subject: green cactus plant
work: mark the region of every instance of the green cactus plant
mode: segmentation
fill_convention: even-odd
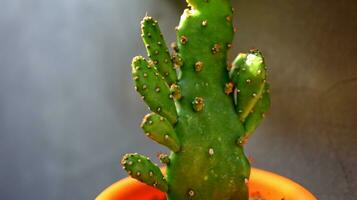
[[[209,200],[215,200],[248,199],[248,192],[247,183],[250,173],[250,164],[244,153],[243,146],[245,142],[263,118],[270,105],[269,87],[266,81],[266,68],[262,54],[257,50],[252,50],[246,54],[239,54],[232,65],[227,65],[227,52],[231,46],[235,30],[232,23],[233,10],[229,0],[186,0],[190,8],[185,10],[177,28],[177,43],[173,44],[174,53],[171,57],[157,22],[151,17],[145,16],[142,22],[142,37],[150,59],[146,59],[139,55],[133,59],[132,68],[135,87],[149,107],[152,113],[145,116],[141,126],[147,136],[172,150],[170,155],[160,155],[160,160],[167,165],[167,177],[160,172],[159,168],[146,157],[138,154],[126,154],[122,160],[123,167],[132,177],[161,190],[167,193],[167,199],[172,200],[190,199]]]

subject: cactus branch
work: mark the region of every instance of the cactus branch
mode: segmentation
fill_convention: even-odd
[[[253,110],[255,105],[262,96],[266,81],[266,72],[264,60],[262,55],[258,50],[253,50],[247,54],[242,54],[238,55],[236,59],[233,63],[233,68],[231,69],[230,76],[231,79],[235,85],[237,90],[237,101],[236,108],[238,112],[240,120],[244,122],[246,118]]]
[[[180,143],[175,131],[170,122],[165,118],[155,113],[150,113],[144,117],[143,121],[141,125],[141,126],[144,131],[146,135],[155,141],[171,149],[172,151],[177,152],[180,150]]]
[[[254,111],[248,115],[248,116],[246,119],[244,124],[246,132],[246,137],[249,137],[257,127],[263,119],[270,106],[270,103],[269,84],[266,84],[264,90],[262,97],[259,99],[254,108]]]
[[[177,115],[175,105],[173,100],[170,94],[170,90],[163,77],[158,73],[156,68],[151,64],[146,61],[142,56],[138,56],[133,59],[132,66],[132,71],[133,77],[135,84],[136,90],[141,94],[143,99],[148,105],[150,109],[154,112],[158,113],[169,120],[171,124],[175,124],[177,120]]]
[[[171,60],[171,57],[159,27],[158,22],[151,17],[147,16],[141,21],[142,27],[142,37],[149,56],[158,70],[161,75],[165,78],[166,82],[170,85],[176,82],[177,80],[176,72],[173,64]]]
[[[135,153],[133,154],[125,154],[122,159],[121,163],[123,167],[131,177],[136,179],[147,184],[157,188],[164,192],[168,192],[168,185],[163,175],[158,166],[152,163],[149,158],[139,154]]]

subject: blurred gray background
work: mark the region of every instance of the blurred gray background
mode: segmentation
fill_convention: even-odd
[[[93,199],[103,188],[126,175],[118,163],[123,153],[130,152],[140,152],[154,158],[157,152],[167,151],[145,137],[138,126],[147,109],[133,89],[130,71],[131,57],[145,52],[140,38],[140,21],[146,12],[158,19],[168,43],[175,39],[174,28],[177,24],[184,5],[182,0],[107,0],[103,1],[87,0],[0,0],[0,199],[63,200]],[[247,154],[253,158],[253,166],[273,171],[293,179],[310,189],[321,200],[357,200],[357,126],[357,4],[355,0],[326,1],[263,0],[240,0],[234,2],[237,12],[235,17],[238,30],[231,55],[231,59],[239,52],[258,46],[265,55],[270,71],[270,80],[272,87],[272,108],[269,115],[253,136],[247,146]]]

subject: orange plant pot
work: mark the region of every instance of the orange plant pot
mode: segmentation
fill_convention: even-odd
[[[252,199],[273,200],[316,200],[316,198],[307,190],[300,185],[291,180],[273,173],[266,171],[254,168],[252,168],[251,173],[250,179],[248,184],[249,186],[250,196]],[[104,190],[95,200],[165,200],[165,193],[162,192],[145,184],[128,177],[121,180],[115,183]]]

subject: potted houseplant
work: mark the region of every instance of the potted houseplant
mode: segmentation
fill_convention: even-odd
[[[183,199],[216,200],[231,200],[236,199],[245,200],[249,198],[264,199],[315,199],[312,195],[296,183],[282,177],[263,171],[255,169],[251,170],[250,164],[244,153],[244,144],[263,118],[270,106],[269,85],[266,80],[267,71],[262,53],[254,48],[247,53],[239,54],[232,64],[227,64],[227,53],[231,46],[235,30],[232,23],[232,16],[234,11],[229,0],[187,0],[189,8],[184,11],[179,26],[175,28],[177,32],[177,42],[172,45],[174,52],[170,54],[159,28],[158,22],[151,17],[145,16],[142,22],[142,37],[148,53],[148,60],[141,56],[134,57],[132,64],[132,71],[135,88],[153,112],[145,116],[141,126],[147,136],[157,142],[171,149],[171,155],[160,154],[160,161],[166,165],[165,173],[147,157],[136,153],[126,154],[121,161],[123,168],[131,177],[141,182],[128,178],[111,186],[98,196],[97,200],[132,199],[160,199],[179,200]]]

